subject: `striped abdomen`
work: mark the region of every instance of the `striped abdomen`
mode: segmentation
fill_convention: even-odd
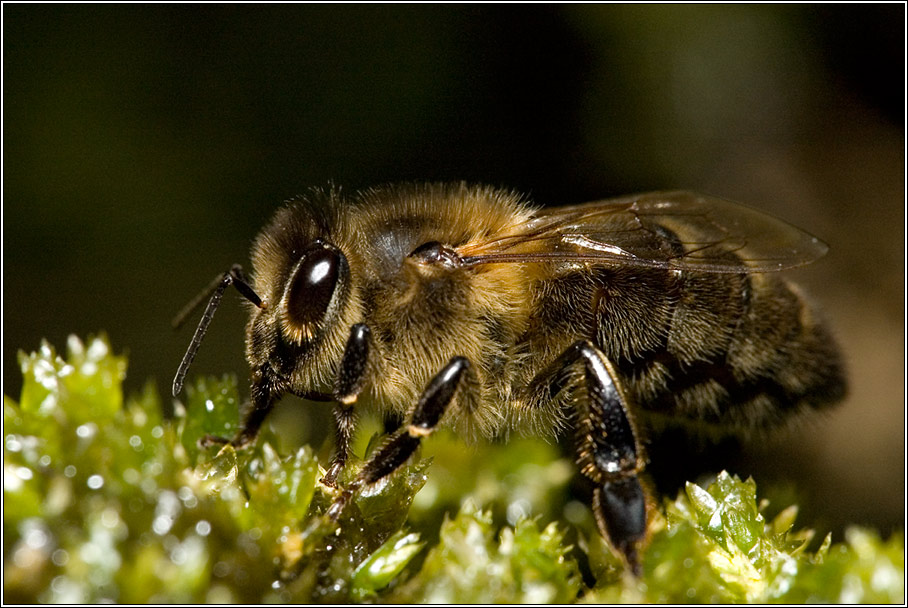
[[[846,389],[837,348],[826,328],[797,289],[776,274],[715,274],[624,268],[596,270],[591,303],[596,342],[615,363],[637,407],[656,421],[663,415],[677,421],[705,423],[729,429],[748,430],[774,426],[788,416],[806,408],[819,408],[841,399]]]

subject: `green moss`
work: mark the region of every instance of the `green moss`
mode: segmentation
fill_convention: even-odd
[[[563,544],[563,536],[554,522],[540,530],[535,520],[520,519],[514,528],[506,526],[497,531],[489,512],[482,512],[468,499],[453,520],[445,521],[441,528],[439,543],[430,550],[421,570],[387,599],[403,603],[553,603],[565,603],[575,599],[580,588],[580,579],[575,562],[565,557],[569,547]]]
[[[324,515],[336,491],[319,483],[325,469],[308,445],[286,454],[277,451],[278,440],[266,430],[251,449],[198,448],[198,439],[206,433],[229,435],[236,428],[239,399],[235,379],[197,379],[187,386],[185,409],[178,403],[174,420],[162,420],[160,399],[152,386],[126,399],[121,391],[127,359],[113,354],[105,337],[90,339],[85,345],[73,336],[64,359],[45,343],[37,353],[19,355],[25,383],[18,402],[4,396],[4,596],[8,602],[412,602],[485,603],[510,602],[904,602],[904,543],[901,534],[882,542],[872,531],[852,527],[841,544],[827,538],[816,552],[806,551],[811,532],[792,530],[797,510],[792,506],[765,522],[754,482],[723,474],[707,487],[693,485],[654,513],[639,580],[629,575],[597,533],[588,508],[568,498],[572,468],[553,447],[537,440],[515,439],[508,443],[469,448],[448,434],[437,433],[405,468],[359,495],[335,523]],[[352,475],[362,462],[354,458],[345,474]],[[591,573],[584,582],[579,561]]]

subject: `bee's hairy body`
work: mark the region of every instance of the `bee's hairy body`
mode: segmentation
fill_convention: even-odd
[[[803,411],[819,409],[840,399],[846,390],[839,355],[830,334],[800,292],[774,272],[813,261],[827,250],[818,239],[785,223],[729,202],[684,192],[653,193],[553,209],[534,209],[512,192],[462,184],[423,184],[382,187],[348,197],[335,190],[317,191],[280,209],[253,245],[251,282],[237,265],[216,280],[178,316],[177,325],[209,295],[210,300],[173,383],[176,397],[226,287],[233,284],[251,304],[245,351],[252,372],[251,401],[235,438],[206,437],[203,442],[248,446],[278,399],[287,392],[333,404],[336,451],[322,482],[334,487],[349,454],[357,412],[369,406],[406,422],[377,448],[327,512],[335,520],[358,489],[395,472],[437,427],[449,426],[466,439],[522,432],[550,437],[570,431],[580,472],[592,483],[592,508],[600,529],[638,573],[637,547],[646,534],[648,501],[639,476],[646,462],[639,435],[667,424],[681,424],[714,433],[746,433],[775,427]]]
[[[272,324],[280,324],[279,310],[254,308],[248,331],[247,356],[254,368],[268,364],[299,391],[327,389],[331,384],[350,326],[362,321],[375,333],[369,380],[360,401],[404,416],[429,381],[453,356],[464,356],[472,362],[474,374],[443,420],[465,438],[489,437],[511,430],[548,435],[563,427],[569,412],[542,387],[534,391],[530,381],[575,340],[589,339],[615,363],[640,419],[648,424],[689,423],[709,430],[747,432],[775,426],[796,412],[835,402],[844,391],[837,351],[828,332],[798,290],[776,274],[718,274],[585,263],[495,264],[470,268],[426,265],[409,256],[422,243],[438,242],[455,250],[519,227],[531,213],[517,194],[460,185],[425,185],[367,192],[354,206],[333,192],[284,209],[256,240],[253,257],[255,290],[268,302],[279,302],[296,255],[316,237],[335,244],[347,257],[351,274],[335,324],[310,339],[297,340],[294,327],[273,332]]]

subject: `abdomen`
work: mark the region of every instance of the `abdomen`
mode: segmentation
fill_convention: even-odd
[[[776,426],[792,414],[833,404],[845,395],[845,383],[837,346],[821,320],[799,291],[776,274],[712,274],[633,268],[600,268],[588,273],[569,274],[550,281],[541,292],[530,340],[548,361],[575,339],[591,338],[616,366],[633,402],[635,414],[650,426],[666,423],[687,423],[720,431],[749,431]]]

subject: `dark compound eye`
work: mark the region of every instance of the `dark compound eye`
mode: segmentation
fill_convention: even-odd
[[[315,326],[325,319],[332,304],[335,292],[346,276],[347,268],[346,259],[340,251],[319,245],[307,252],[298,264],[288,284],[284,295],[285,319],[297,330],[310,335],[314,332]]]

